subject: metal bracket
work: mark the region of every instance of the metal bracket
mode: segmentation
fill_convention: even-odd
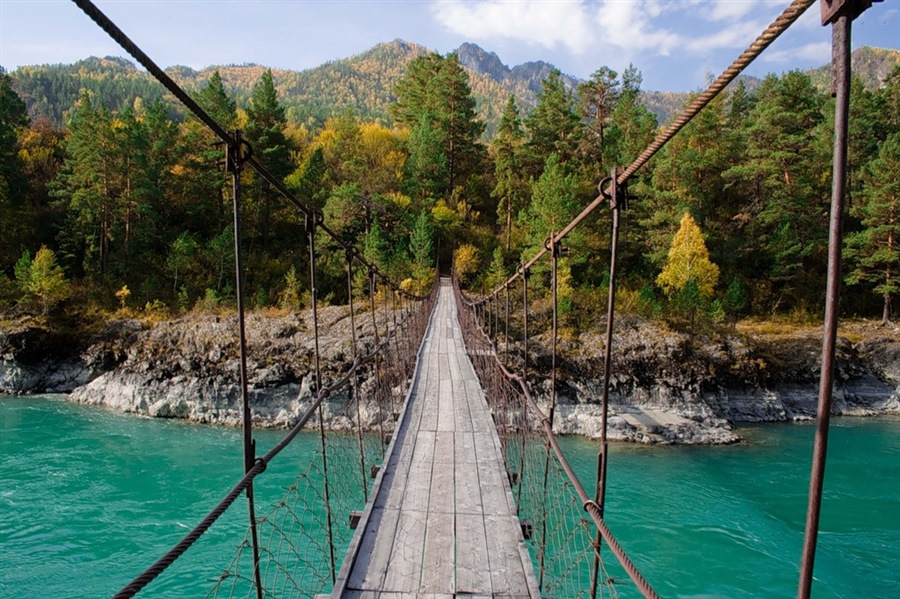
[[[621,184],[617,183],[617,169],[615,166],[611,172],[611,176],[604,178],[598,186],[599,191],[603,198],[609,202],[610,208],[614,210],[618,208],[625,211],[628,207],[628,202],[629,198],[627,186],[627,181]],[[607,187],[611,189],[611,193],[606,191]]]
[[[251,158],[253,154],[252,146],[243,138],[240,130],[233,131],[233,143],[227,144],[226,151],[226,161],[225,163],[226,171],[230,173],[238,173],[241,171],[243,164]]]
[[[840,16],[846,14],[850,17],[851,21],[857,18],[875,2],[881,2],[884,0],[820,0],[821,18],[822,25],[826,26],[832,23]]]

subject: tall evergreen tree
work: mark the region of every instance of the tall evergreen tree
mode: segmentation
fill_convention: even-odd
[[[602,165],[605,143],[605,135],[620,92],[617,72],[605,66],[594,72],[589,80],[580,84],[578,88],[578,101],[579,113],[584,125],[584,132],[581,139],[581,153],[586,165],[591,165],[591,173],[595,178],[608,170]]]
[[[21,245],[27,232],[22,228],[28,219],[25,201],[27,181],[24,175],[24,166],[19,156],[19,131],[28,126],[28,119],[24,103],[12,88],[10,78],[0,66],[0,264],[7,265],[12,263],[22,251]]]
[[[253,88],[247,110],[246,138],[252,146],[255,158],[279,181],[283,181],[293,170],[291,160],[289,143],[284,133],[286,122],[284,107],[279,102],[273,79],[271,70],[267,69]],[[254,190],[253,195],[256,201],[256,219],[262,246],[264,250],[268,249],[273,217],[273,204],[278,196],[277,192],[259,178],[254,177]]]
[[[448,198],[459,188],[465,187],[469,177],[480,174],[486,152],[479,140],[485,126],[475,113],[475,102],[468,83],[468,76],[460,64],[456,52],[444,57],[434,54],[418,57],[410,63],[406,75],[399,80],[394,89],[397,100],[391,111],[398,123],[408,126],[411,131],[409,143],[410,161],[409,169],[419,181],[414,187],[419,191],[434,191]],[[421,150],[427,146],[431,154],[430,158],[444,167],[427,169]],[[439,147],[440,153],[434,152]]]
[[[808,76],[798,71],[792,71],[779,78],[771,74],[760,85],[747,132],[748,144],[745,161],[727,171],[724,176],[738,186],[746,201],[739,218],[748,223],[742,257],[756,279],[766,272],[776,285],[774,300],[817,302],[820,294],[811,295],[812,290],[821,288],[825,263],[824,248],[827,244],[827,209],[828,187],[826,145],[818,141],[824,136],[831,137],[830,133],[821,131],[823,96],[812,84]]]
[[[491,147],[494,158],[496,183],[492,194],[498,202],[498,223],[505,225],[505,248],[508,253],[511,245],[511,232],[514,214],[521,210],[527,187],[522,171],[522,151],[525,134],[522,129],[514,96],[510,96],[504,110],[497,133]]]
[[[642,75],[638,69],[630,64],[622,74],[620,93],[612,113],[604,141],[606,150],[604,158],[605,164],[625,166],[634,160],[653,138],[657,127],[656,117],[640,102],[640,87],[642,80]]]
[[[857,201],[852,208],[853,214],[861,219],[863,229],[847,236],[847,257],[853,267],[846,276],[847,282],[852,284],[867,282],[873,285],[872,290],[883,298],[882,321],[887,324],[892,318],[892,297],[900,292],[900,133],[893,133],[882,145],[878,157],[869,164],[864,175],[865,186],[862,201]]]
[[[528,154],[528,173],[536,178],[540,176],[545,162],[551,154],[556,154],[558,163],[569,172],[575,172],[574,160],[577,154],[580,134],[580,124],[578,115],[574,111],[572,94],[566,89],[559,70],[553,69],[546,79],[542,81],[542,90],[538,94],[538,104],[525,120],[525,125],[529,135],[527,146]]]

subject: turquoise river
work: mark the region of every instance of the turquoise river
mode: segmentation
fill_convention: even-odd
[[[57,397],[0,397],[0,598],[109,597],[169,549],[212,508],[241,476],[241,436],[237,430],[134,417],[100,408],[75,405]],[[611,455],[607,515],[612,529],[661,596],[699,599],[795,597],[805,512],[813,429],[811,424],[778,424],[741,429],[747,443],[725,447],[643,447],[615,444]],[[817,598],[900,598],[900,418],[833,419],[813,596]],[[205,597],[214,580],[231,561],[247,527],[246,501],[241,499],[185,556],[137,597]],[[314,450],[317,438],[303,435],[258,479],[257,497],[278,497]],[[563,444],[586,483],[593,477],[596,444],[581,438],[566,438]],[[260,453],[275,444],[284,431],[259,432]],[[630,585],[623,585],[619,597],[635,597]]]

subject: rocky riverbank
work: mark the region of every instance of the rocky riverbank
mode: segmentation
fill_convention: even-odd
[[[789,327],[782,332],[741,327],[693,337],[635,317],[622,317],[617,321],[611,384],[610,438],[645,443],[730,443],[740,440],[731,428],[742,423],[807,419],[815,416],[822,329]],[[88,339],[55,333],[21,322],[0,332],[0,393],[68,393],[74,402],[106,405],[127,412],[154,417],[180,418],[199,423],[238,425],[241,418],[235,316],[191,315],[179,319],[149,324],[134,320],[115,320]],[[307,313],[280,315],[251,314],[247,319],[250,393],[255,426],[290,427],[311,401],[313,344],[311,315]],[[859,321],[843,327],[839,345],[833,413],[858,416],[900,412],[900,332]],[[560,432],[596,436],[599,432],[604,343],[602,330],[566,336],[560,344],[561,367],[556,427]],[[320,309],[320,346],[324,378],[336,378],[350,366],[352,353],[349,311],[345,306]],[[549,340],[537,335],[530,342],[533,391],[544,402],[549,396]],[[339,414],[347,395],[339,395],[329,401],[325,416],[335,428],[350,423]],[[373,346],[373,334],[370,319],[355,319],[362,352]],[[374,428],[380,414],[372,402],[363,402],[363,422]],[[372,386],[370,369],[361,374],[362,391]]]

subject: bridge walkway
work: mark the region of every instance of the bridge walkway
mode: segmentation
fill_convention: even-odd
[[[385,460],[334,587],[333,597],[360,598],[430,596],[540,597],[531,560],[525,546],[501,454],[499,440],[479,382],[465,350],[450,281],[442,280],[439,295],[420,353],[411,388]]]

